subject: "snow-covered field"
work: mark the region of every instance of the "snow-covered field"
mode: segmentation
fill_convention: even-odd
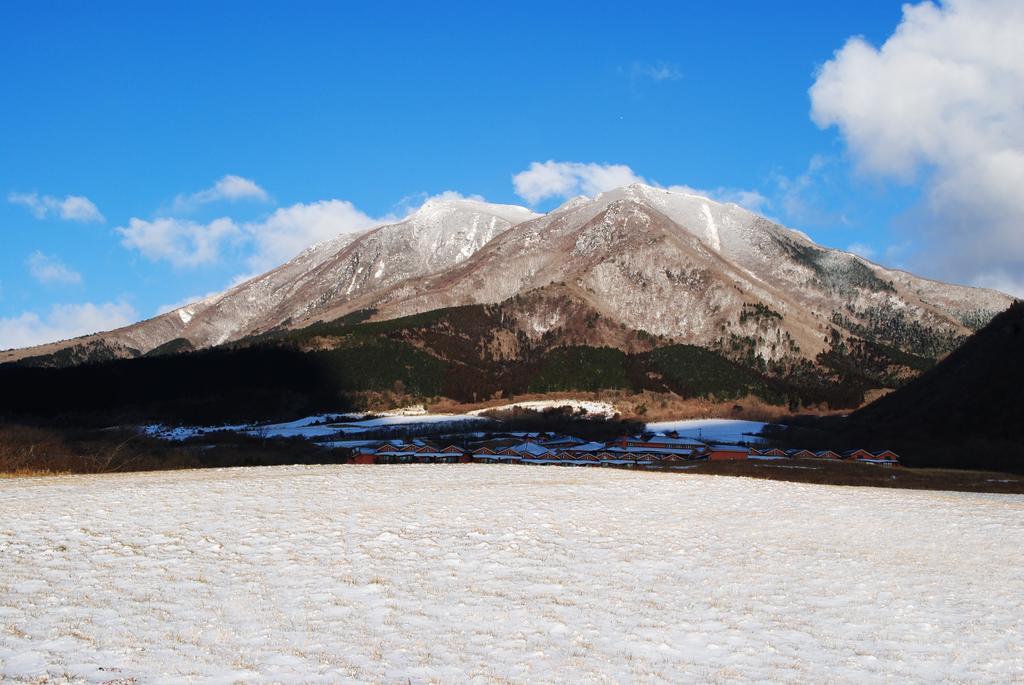
[[[303,438],[311,440],[319,440],[327,437],[352,435],[391,428],[407,430],[419,427],[448,428],[458,431],[475,426],[485,426],[491,423],[490,419],[468,414],[442,414],[387,412],[381,415],[368,418],[361,414],[330,414],[310,416],[283,423],[226,425],[222,426],[182,426],[176,427],[157,424],[141,427],[144,433],[158,438],[175,441],[191,439],[199,436],[221,432],[236,432],[265,437]]]
[[[0,481],[0,681],[179,682],[615,682],[1021,682],[1024,678],[1024,500],[1021,496],[830,487],[745,479],[596,469],[528,468],[474,465],[284,467]]]

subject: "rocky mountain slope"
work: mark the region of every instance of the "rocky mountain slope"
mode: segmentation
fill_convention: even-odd
[[[785,228],[734,205],[720,204],[699,196],[636,185],[609,191],[590,201],[578,199],[549,214],[524,222],[501,234],[468,259],[452,269],[344,300],[317,316],[325,321],[359,310],[373,310],[378,320],[464,304],[501,302],[519,294],[554,285],[565,287],[607,321],[672,341],[725,350],[738,357],[774,361],[790,358],[810,359],[861,338],[929,359],[942,355],[1013,300],[998,292],[944,284],[883,268],[849,253],[819,247],[803,234]],[[568,320],[557,308],[539,308],[525,326],[525,332],[536,339]]]
[[[0,357],[0,362],[36,356],[35,364],[64,365],[78,361],[204,348],[343,319],[378,321],[465,305],[503,304],[494,331],[473,338],[479,354],[508,358],[571,343],[636,351],[675,343],[709,348],[734,361],[780,376],[816,366],[853,368],[868,360],[881,381],[911,377],[946,353],[1013,301],[1002,293],[940,283],[878,266],[857,256],[815,245],[809,238],[734,205],[718,203],[700,196],[634,184],[590,198],[577,198],[541,217],[523,208],[463,200],[430,202],[405,221],[317,245],[283,266],[220,295],[118,331]]]
[[[308,319],[324,309],[363,294],[383,289],[401,281],[447,269],[463,261],[504,230],[538,215],[521,207],[459,199],[429,201],[402,222],[379,227],[360,234],[349,234],[315,245],[283,265],[220,294],[116,331],[43,346],[0,354],[0,362],[40,355],[55,355],[58,363],[139,356],[167,346],[169,352],[214,346]]]

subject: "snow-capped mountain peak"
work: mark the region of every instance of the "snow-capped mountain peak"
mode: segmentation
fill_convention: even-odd
[[[592,202],[592,198],[585,195],[578,195],[567,200],[549,213],[550,214],[556,214],[573,210],[588,204]]]
[[[892,331],[907,330],[917,344],[931,332],[950,340],[967,333],[970,327],[1008,306],[1011,299],[999,293],[938,283],[881,267],[844,252],[817,246],[806,236],[737,206],[688,192],[635,183],[590,197],[576,196],[545,216],[522,207],[451,196],[433,197],[403,220],[322,242],[281,266],[223,293],[125,329],[62,344],[67,347],[97,343],[119,355],[141,354],[174,341],[174,349],[211,346],[280,328],[333,319],[358,310],[372,310],[382,319],[451,306],[502,302],[517,295],[554,286],[575,288],[606,321],[682,342],[710,346],[768,336],[753,352],[771,360],[798,353],[810,359],[825,348],[830,328],[900,346]],[[559,315],[550,312],[536,330],[556,329]]]
[[[540,216],[525,207],[489,203],[469,198],[443,197],[430,199],[404,219],[356,233],[345,234],[317,243],[276,269],[250,279],[221,294],[188,305],[158,317],[99,337],[115,341],[120,346],[145,352],[176,339],[195,347],[208,347],[262,332],[290,322],[304,320],[365,294],[393,286],[398,282],[448,269],[464,261],[499,234],[514,225]]]
[[[409,223],[421,226],[453,224],[466,217],[493,217],[512,225],[540,216],[523,206],[490,203],[472,198],[437,197],[429,199],[400,223]]]

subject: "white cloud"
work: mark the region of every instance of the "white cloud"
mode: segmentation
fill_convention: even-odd
[[[255,200],[261,202],[266,202],[270,199],[268,193],[253,180],[235,175],[225,175],[209,188],[190,194],[180,194],[175,199],[172,206],[174,212],[188,212],[210,203],[221,201]]]
[[[1004,270],[998,268],[978,274],[970,284],[979,287],[994,289],[1024,299],[1024,278],[1019,275],[1012,275]]]
[[[42,284],[66,284],[73,285],[82,283],[82,278],[80,274],[66,265],[57,257],[44,254],[40,251],[35,251],[26,259],[26,264],[32,277]]]
[[[941,269],[944,276],[973,281],[997,272],[1009,274],[1018,282],[1024,279],[1024,169],[1024,40],[1024,4],[1016,0],[951,0],[941,5],[926,3],[904,6],[902,22],[878,50],[859,37],[851,38],[820,71],[810,91],[813,119],[820,127],[837,126],[861,172],[907,181],[924,178],[926,197],[919,228],[927,248],[921,267]]]
[[[650,79],[657,82],[676,80],[682,79],[683,75],[677,65],[671,63],[661,62],[654,63],[640,62],[633,62],[630,68],[630,76],[633,81],[640,78]]]
[[[237,223],[226,217],[207,223],[171,217],[148,220],[133,217],[127,226],[114,228],[121,235],[123,245],[154,261],[166,261],[178,267],[195,267],[216,263],[224,257],[224,247],[230,245],[246,251],[247,271],[236,279],[232,286],[287,261],[314,244],[343,235],[366,230],[372,227],[401,220],[427,202],[462,199],[485,201],[481,195],[462,195],[454,191],[445,191],[431,196],[421,193],[403,198],[393,211],[379,217],[373,217],[358,209],[349,201],[334,199],[294,205],[277,209],[264,220],[244,223]]]
[[[183,298],[176,302],[168,304],[161,305],[156,308],[154,315],[157,316],[176,310],[191,304],[196,303],[223,294],[224,291],[215,291],[202,295],[196,295]]]
[[[245,224],[244,229],[248,238],[254,241],[255,249],[249,260],[250,267],[255,271],[262,271],[276,266],[290,259],[313,244],[345,234],[367,229],[383,221],[371,217],[356,208],[351,202],[334,199],[305,204],[301,203],[277,210],[264,221]]]
[[[568,198],[579,194],[593,195],[618,187],[635,183],[647,183],[644,179],[634,173],[630,167],[623,165],[569,162],[558,162],[551,160],[543,163],[533,162],[528,169],[512,176],[515,193],[531,204],[553,197]]]
[[[532,205],[549,198],[567,198],[581,194],[591,196],[622,186],[638,183],[661,187],[658,183],[648,180],[636,173],[627,165],[568,162],[548,161],[543,163],[533,162],[528,169],[512,176],[515,192]],[[732,202],[753,211],[760,211],[770,204],[767,198],[758,191],[724,187],[712,189],[700,189],[685,185],[668,186],[669,190],[704,196],[719,202]]]
[[[834,173],[837,162],[835,158],[816,154],[811,156],[806,168],[803,172],[793,177],[778,173],[772,174],[775,187],[773,196],[779,209],[788,222],[798,225],[832,226],[849,224],[849,220],[842,211],[836,209],[828,191],[835,184]]]
[[[83,196],[69,195],[61,198],[45,195],[41,196],[36,193],[22,193],[10,192],[8,196],[9,203],[22,205],[28,208],[36,218],[43,219],[53,215],[65,220],[81,222],[104,222],[105,218],[93,202]]]
[[[899,266],[901,265],[901,261],[906,254],[912,247],[912,243],[909,241],[902,241],[904,242],[888,245],[883,253],[888,264],[889,263]]]
[[[720,203],[733,203],[754,212],[761,212],[771,204],[768,198],[756,190],[741,189],[725,187],[719,187],[712,189],[700,189],[685,185],[673,185],[668,187],[670,191],[686,193],[706,197]]]
[[[872,259],[875,254],[875,250],[871,246],[864,243],[856,242],[851,244],[845,249],[847,251],[860,256],[866,259]]]
[[[243,227],[249,239],[254,240],[255,248],[248,261],[252,272],[236,279],[235,285],[258,273],[277,266],[317,243],[344,235],[366,230],[376,226],[400,221],[430,201],[470,200],[485,202],[485,197],[476,194],[466,195],[449,190],[433,195],[419,193],[403,197],[388,214],[378,217],[372,217],[357,208],[349,201],[334,199],[305,204],[301,203],[277,210],[264,221],[247,223]]]
[[[122,243],[125,247],[136,250],[152,261],[166,260],[176,267],[193,267],[213,263],[219,260],[223,243],[240,239],[242,232],[230,218],[220,218],[206,224],[198,223],[189,220],[172,218],[161,218],[151,221],[132,217],[127,227],[119,227],[114,229],[122,235]]]
[[[100,212],[94,203],[84,196],[67,196],[60,203],[60,214],[62,219],[84,222],[100,222],[105,221],[105,218]]]
[[[405,196],[396,204],[392,212],[380,220],[397,221],[411,214],[428,202],[435,201],[466,200],[481,202],[486,202],[485,198],[478,194],[472,194],[466,195],[450,189],[433,195],[426,192],[420,192]]]
[[[0,349],[27,347],[114,329],[133,323],[139,318],[133,306],[123,302],[106,303],[62,304],[54,305],[47,314],[41,316],[34,312],[25,312],[16,317],[0,318]]]

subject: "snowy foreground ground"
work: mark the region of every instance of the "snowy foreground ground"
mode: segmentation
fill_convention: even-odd
[[[470,465],[288,467],[0,481],[0,681],[7,682],[414,682],[745,682],[757,679],[793,682],[1021,682],[1024,667],[1024,496],[828,487],[743,479],[609,470]]]

